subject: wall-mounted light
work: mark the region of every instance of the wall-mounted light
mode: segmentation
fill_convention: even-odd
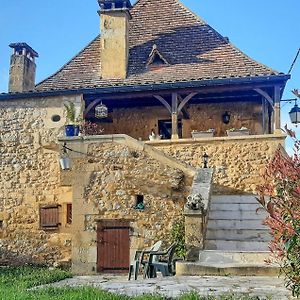
[[[231,116],[228,111],[224,111],[226,112],[222,115],[222,120],[224,124],[228,124],[230,121]]]
[[[293,98],[295,99],[289,99],[279,100],[282,102],[287,102],[291,103],[293,101],[295,102],[294,107],[290,110],[289,114],[291,123],[296,125],[297,126],[300,122],[300,109],[297,104],[297,98]],[[294,90],[293,92],[298,98],[298,90]]]
[[[205,152],[203,156],[202,155],[203,161],[203,168],[208,168],[208,164],[209,158],[208,154]]]

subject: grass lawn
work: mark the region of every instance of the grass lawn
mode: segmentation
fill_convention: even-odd
[[[165,297],[146,295],[135,298],[113,294],[99,289],[90,287],[72,288],[46,288],[34,290],[27,290],[30,288],[40,285],[54,282],[71,277],[71,273],[59,269],[51,270],[44,268],[23,267],[17,268],[0,268],[0,300],[30,300],[34,299],[43,300],[119,300],[128,300],[132,299],[139,300],[165,300]],[[181,296],[178,300],[257,300],[257,298],[252,298],[245,296],[238,297],[229,295],[216,298],[217,297],[201,297],[195,293],[190,293]]]

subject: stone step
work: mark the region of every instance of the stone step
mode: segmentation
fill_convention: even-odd
[[[203,263],[214,264],[218,263],[219,264],[235,263],[258,264],[264,264],[266,260],[270,257],[270,252],[268,251],[255,252],[245,251],[226,251],[206,250],[202,250],[204,251],[200,251],[199,258],[199,262]]]
[[[211,202],[210,207],[210,211],[241,211],[245,210],[250,211],[255,211],[261,207],[259,204],[251,203],[231,203],[227,204],[223,203],[215,203]]]
[[[262,224],[262,220],[249,220],[245,219],[243,220],[208,220],[207,229],[246,229],[250,230],[255,229],[265,229],[265,231],[268,227],[267,226]]]
[[[271,235],[270,235],[268,230],[262,229],[255,229],[251,230],[243,229],[208,229],[206,233],[206,238],[207,240],[211,240],[216,239],[214,240],[223,239],[225,238],[231,240],[246,240],[267,241],[267,242],[271,240]]]
[[[205,240],[204,250],[219,250],[244,251],[268,251],[268,242],[262,241],[246,241],[228,240],[222,239],[224,240]]]
[[[178,261],[176,264],[176,276],[272,276],[277,277],[279,274],[279,268],[275,266],[271,266],[264,264],[247,264],[243,263],[219,264],[213,264],[197,262]]]
[[[211,203],[217,204],[221,204],[221,203],[225,204],[234,203],[242,203],[247,204],[245,203],[252,204],[258,204],[258,202],[255,197],[256,196],[249,195],[251,196],[245,195],[222,195],[218,196],[212,196],[211,201]]]
[[[269,215],[263,210],[257,210],[259,211],[251,210],[240,210],[236,211],[236,210],[231,211],[225,210],[215,210],[209,212],[209,220],[217,219],[218,220],[227,220],[225,219],[232,220],[245,220],[243,219],[252,220],[264,220]]]

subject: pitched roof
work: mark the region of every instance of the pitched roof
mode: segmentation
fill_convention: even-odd
[[[128,75],[125,80],[119,79],[107,80],[100,77],[101,59],[100,36],[96,37],[92,42],[57,72],[37,85],[35,89],[40,91],[53,90],[118,86],[129,86],[143,84],[154,84],[214,79],[251,77],[279,75],[279,73],[266,66],[255,61],[243,53],[202,20],[187,9],[177,0],[139,0],[131,10],[132,17],[130,21],[129,40],[130,46],[128,68]],[[157,69],[147,68],[147,63],[154,43],[170,65]]]

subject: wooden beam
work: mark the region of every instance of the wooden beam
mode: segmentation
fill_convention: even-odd
[[[171,139],[179,139],[178,132],[178,97],[177,93],[172,93],[172,134]]]
[[[161,96],[159,95],[153,95],[153,97],[160,101],[167,109],[170,113],[171,115],[172,113],[172,109],[168,102]]]
[[[272,110],[272,109],[268,104],[268,130],[271,135],[274,131],[273,122],[274,124],[274,110]]]
[[[190,117],[188,112],[186,108],[184,106],[181,111],[183,116],[183,119],[190,119]],[[178,95],[179,105],[183,100],[183,99],[178,93]]]
[[[281,123],[280,106],[281,94],[280,90],[280,86],[275,86],[274,89],[274,132],[281,132]]]
[[[195,95],[199,94],[195,92],[194,93],[190,93],[189,95],[185,97],[178,107],[178,109],[177,113],[180,113],[183,108],[187,103],[190,99],[192,99]]]
[[[83,114],[83,118],[85,118],[92,108],[102,101],[102,99],[97,99],[93,101],[87,106],[88,107],[84,110]]]
[[[206,86],[194,88],[180,88],[176,90],[177,93],[185,94],[188,93],[196,93],[201,94],[205,96],[212,93],[235,92],[241,91],[252,91],[258,89],[262,90],[264,88],[272,88],[274,85],[274,83],[255,83],[251,84],[242,85],[242,84],[231,86],[233,85],[216,86],[212,86],[208,87]],[[137,91],[135,92],[113,93],[105,94],[101,93],[95,94],[103,100],[111,100],[131,98],[142,98],[146,96],[152,97],[154,93],[158,93],[158,91],[150,91],[145,92],[141,91]],[[159,95],[165,96],[170,95],[175,90],[166,89],[159,91]],[[90,94],[84,94],[84,98],[89,100],[93,96]]]
[[[255,91],[265,98],[269,103],[273,110],[274,108],[274,101],[270,95],[266,92],[260,88],[257,88],[253,90]]]
[[[262,99],[262,122],[263,134],[266,134],[266,114],[267,110],[266,105],[266,100],[263,96]]]

